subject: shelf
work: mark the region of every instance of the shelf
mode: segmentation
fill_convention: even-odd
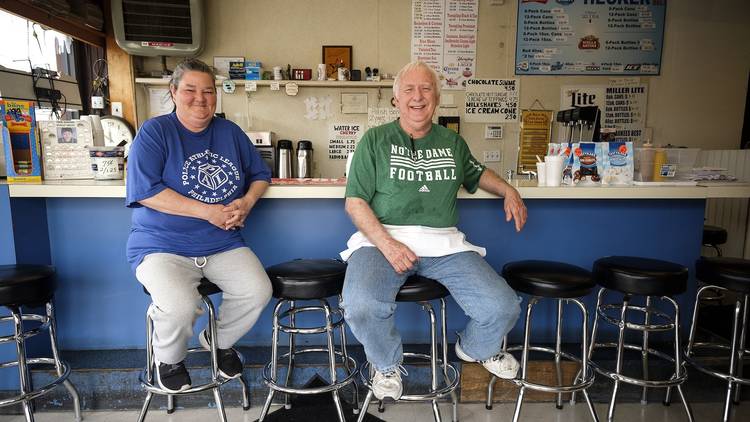
[[[246,81],[248,80],[234,80],[237,86],[244,86],[249,82],[255,82],[257,86],[270,86],[273,82],[278,82],[280,86],[284,86],[289,82],[295,83],[300,87],[357,88],[380,88],[393,86],[393,80],[369,81],[328,81],[306,80],[284,80],[280,81],[266,80]],[[162,78],[135,78],[136,84],[153,85],[168,85],[170,79]],[[221,84],[223,80],[217,80],[216,83],[217,86]]]

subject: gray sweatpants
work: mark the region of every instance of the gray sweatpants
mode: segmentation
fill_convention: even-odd
[[[261,263],[249,248],[243,247],[208,256],[202,269],[197,266],[194,258],[165,253],[148,254],[136,269],[136,278],[149,291],[152,301],[148,311],[154,323],[153,348],[156,360],[162,363],[175,364],[185,359],[188,341],[193,336],[193,324],[201,312],[201,298],[197,290],[201,277],[205,277],[223,290],[223,300],[219,308],[217,326],[217,344],[219,348],[226,349],[231,347],[246,333],[250,330],[271,298],[272,288],[268,277]],[[199,257],[198,264],[203,264],[203,257]]]

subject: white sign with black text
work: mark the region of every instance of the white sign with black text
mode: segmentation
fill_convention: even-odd
[[[508,122],[517,122],[519,117],[519,79],[467,79],[466,84],[465,111],[465,120],[469,122],[503,123]]]
[[[329,126],[328,149],[328,160],[346,160],[349,153],[353,153],[359,140],[364,132],[362,125],[355,123],[334,123]]]

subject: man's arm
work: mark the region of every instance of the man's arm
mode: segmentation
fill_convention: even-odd
[[[346,197],[345,209],[356,227],[371,242],[380,250],[392,266],[396,272],[402,273],[412,268],[418,258],[411,249],[407,246],[391,237],[383,225],[379,221],[367,202],[361,198],[353,197]]]
[[[504,197],[504,209],[507,223],[512,219],[514,219],[516,231],[519,232],[525,224],[527,217],[527,210],[517,190],[510,185],[491,170],[487,168],[480,177],[479,182],[479,187],[488,192]]]
[[[225,229],[225,225],[230,216],[228,212],[223,211],[224,206],[220,204],[208,204],[184,196],[167,187],[155,195],[137,202],[154,210],[168,214],[203,219],[220,228]]]

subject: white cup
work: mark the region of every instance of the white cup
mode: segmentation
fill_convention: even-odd
[[[284,79],[282,77],[281,67],[279,66],[274,66],[273,69],[273,76],[274,80],[280,80]]]
[[[537,178],[538,186],[546,186],[546,163],[542,162],[537,162],[536,164],[537,174]]]
[[[562,181],[562,176],[564,156],[545,156],[546,177],[545,178],[547,186],[560,186]]]
[[[326,65],[324,64],[318,64],[317,71],[317,80],[322,81],[326,80]]]

